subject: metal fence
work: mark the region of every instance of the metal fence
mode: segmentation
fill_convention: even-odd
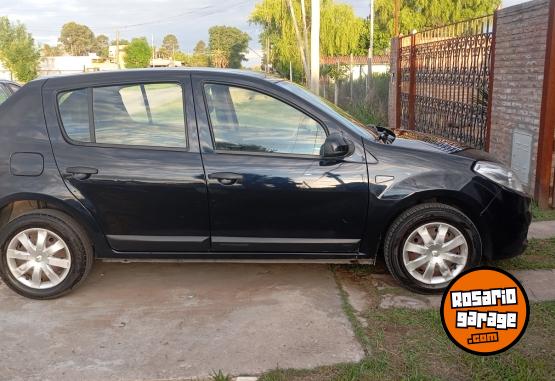
[[[397,96],[397,125],[402,128],[429,133],[458,141],[479,149],[486,148],[488,139],[487,124],[491,62],[494,40],[494,16],[490,15],[402,37],[399,44],[397,76],[400,80]]]
[[[320,95],[343,109],[362,122],[367,123],[386,125],[388,118],[388,105],[390,70],[390,55],[373,56],[372,78],[369,82],[368,75],[368,56],[339,56],[321,57]]]

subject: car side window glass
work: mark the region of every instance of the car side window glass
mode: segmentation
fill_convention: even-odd
[[[96,143],[178,148],[187,148],[184,116],[182,87],[178,84],[170,83],[101,87],[93,89],[93,109]]]
[[[9,90],[3,85],[0,84],[0,104],[4,103],[10,96],[11,94]]]
[[[216,150],[261,152],[309,155],[319,155],[320,149],[326,138],[326,133],[323,127],[315,120],[293,107],[275,98],[253,90],[220,84],[206,84],[205,89],[206,98]]]
[[[59,95],[58,100],[60,115],[65,132],[70,139],[81,142],[91,142],[89,127],[88,104],[88,89],[80,89],[62,93]]]
[[[20,87],[16,85],[12,84],[8,84],[7,86],[9,87],[12,93],[14,93],[20,89]]]

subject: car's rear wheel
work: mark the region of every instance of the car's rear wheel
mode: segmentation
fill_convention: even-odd
[[[74,288],[86,277],[92,266],[93,258],[91,245],[85,233],[74,220],[65,214],[55,210],[41,209],[26,213],[14,219],[4,226],[0,235],[1,256],[0,265],[0,275],[7,285],[20,294],[30,298],[41,299],[48,299],[58,297],[68,292]]]
[[[393,276],[406,287],[415,291],[428,293],[441,291],[461,272],[478,264],[481,258],[481,241],[479,233],[472,221],[461,211],[448,205],[437,203],[429,203],[414,207],[401,214],[393,223],[387,232],[384,244],[384,253],[386,265]]]

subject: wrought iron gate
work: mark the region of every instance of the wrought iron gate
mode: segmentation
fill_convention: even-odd
[[[397,72],[399,88],[397,92],[397,127],[429,133],[458,141],[477,149],[487,149],[488,135],[487,125],[489,98],[491,93],[490,80],[494,35],[494,16],[490,15],[403,37],[400,39]]]

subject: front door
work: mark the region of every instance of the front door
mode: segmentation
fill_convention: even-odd
[[[209,229],[207,191],[196,132],[192,101],[186,102],[192,95],[189,76],[184,80],[159,75],[148,82],[131,82],[70,88],[58,91],[55,78],[44,88],[44,98],[47,102],[47,122],[58,167],[69,189],[90,211],[98,222],[112,248],[118,252],[163,253],[198,252],[209,250]]]
[[[205,77],[193,78],[198,121],[201,129],[203,160],[208,181],[211,223],[212,250],[223,252],[306,253],[352,253],[358,251],[365,224],[368,201],[367,169],[360,142],[356,143],[358,153],[347,159],[334,162],[323,162],[319,155],[320,148],[333,126],[324,122],[317,114],[286,101],[271,89],[210,80]]]

